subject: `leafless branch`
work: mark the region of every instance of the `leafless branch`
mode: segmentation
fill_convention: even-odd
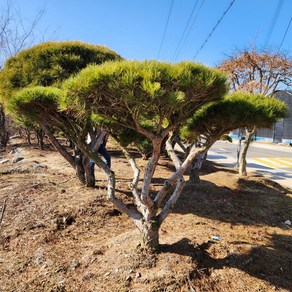
[[[38,25],[41,19],[44,14],[44,10],[39,11],[35,17],[30,24],[24,21],[23,17],[20,13],[15,7],[15,3],[11,0],[7,0],[6,5],[1,12],[0,19],[0,46],[1,50],[0,55],[0,62],[3,66],[4,61],[8,58],[16,54],[23,49],[32,45],[35,41],[35,33]]]

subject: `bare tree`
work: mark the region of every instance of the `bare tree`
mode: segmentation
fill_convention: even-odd
[[[0,62],[2,67],[7,58],[32,45],[36,40],[36,29],[39,22],[44,13],[44,10],[40,10],[36,15],[34,19],[27,24],[22,17],[20,12],[15,8],[15,4],[10,0],[6,1],[6,5],[1,12],[0,19]]]
[[[17,54],[21,50],[32,45],[35,41],[35,34],[37,26],[40,20],[44,13],[44,10],[39,11],[31,22],[27,23],[26,24],[20,13],[16,8],[14,2],[10,0],[7,0],[6,4],[2,8],[0,16],[0,67],[2,68],[6,60],[13,55]],[[9,140],[9,136],[8,131],[6,125],[6,121],[8,117],[5,115],[4,106],[0,103],[0,148],[5,148]]]
[[[273,95],[275,91],[285,86],[289,87],[292,83],[292,59],[288,55],[279,52],[275,53],[268,51],[260,51],[252,48],[241,51],[239,50],[232,56],[227,57],[218,67],[219,69],[228,74],[228,80],[231,92],[241,91],[249,93],[259,93],[269,97]],[[241,150],[239,156],[239,175],[247,175],[246,166],[246,157],[249,146],[256,131],[256,126],[254,125],[245,129],[245,134],[246,138],[244,142],[244,146],[237,148]]]

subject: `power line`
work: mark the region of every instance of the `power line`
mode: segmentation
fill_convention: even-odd
[[[267,46],[270,40],[271,35],[273,31],[275,25],[278,19],[278,17],[282,8],[284,1],[285,0],[279,0],[278,3],[277,8],[273,17],[268,33],[265,43],[265,47]]]
[[[226,9],[221,17],[211,31],[207,38],[201,46],[197,51],[193,58],[194,59],[196,58],[199,53],[204,47],[216,29],[227,13],[233,4],[234,4],[235,0],[232,0],[229,5],[227,9]]]
[[[186,25],[180,39],[175,51],[174,55],[173,56],[173,60],[175,56],[183,39],[183,38],[190,23],[190,22],[195,10],[198,3],[198,0],[196,0],[195,4],[194,4],[193,8],[189,17]]]
[[[279,52],[283,43],[285,39],[290,26],[292,21],[292,17],[291,17],[285,32],[279,47],[278,49],[278,53]]]
[[[158,60],[161,52],[162,46],[164,42],[165,37],[168,25],[171,13],[174,1],[175,0],[172,0],[168,15],[167,20],[164,31],[162,39],[159,50],[157,58]]]
[[[184,44],[188,37],[190,33],[190,32],[192,29],[196,20],[201,9],[205,0],[202,0],[200,7],[199,7],[197,12],[192,22],[191,26],[190,26],[186,35],[182,43],[173,60],[176,60],[180,53]]]

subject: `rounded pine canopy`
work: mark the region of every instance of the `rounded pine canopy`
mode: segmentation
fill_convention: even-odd
[[[2,98],[9,98],[12,92],[28,86],[46,86],[57,85],[72,75],[76,73],[90,64],[100,64],[107,61],[118,60],[123,59],[117,53],[105,47],[96,45],[89,44],[77,41],[67,41],[63,42],[46,42],[24,50],[12,57],[8,59],[3,69],[0,74],[0,86]]]
[[[63,110],[75,111],[78,116],[92,113],[126,127],[137,129],[141,127],[145,129],[154,128],[156,134],[173,125],[178,125],[205,103],[220,99],[226,92],[225,75],[217,70],[192,62],[185,62],[174,64],[155,61],[121,61],[119,62],[109,62],[96,66],[89,66],[64,83],[64,88],[68,94],[62,105]]]

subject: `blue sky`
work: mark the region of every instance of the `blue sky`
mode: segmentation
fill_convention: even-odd
[[[36,17],[38,12],[43,9],[44,13],[38,27],[45,40],[78,40],[90,43],[104,45],[115,51],[127,59],[143,60],[148,59],[158,59],[162,61],[177,62],[184,60],[196,61],[212,66],[216,65],[237,48],[242,49],[251,45],[261,48],[271,48],[277,51],[279,47],[292,16],[292,0],[236,0],[202,49],[199,50],[214,28],[232,1],[228,0],[77,0],[14,0],[16,6],[27,23]],[[281,48],[285,51],[292,51],[292,24],[291,24]],[[6,0],[0,0],[1,6],[5,5]]]

